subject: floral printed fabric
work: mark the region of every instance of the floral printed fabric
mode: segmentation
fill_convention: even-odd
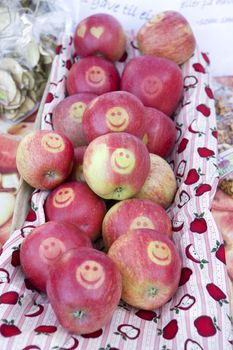
[[[177,129],[177,140],[170,162],[176,176],[179,187],[173,204],[168,211],[173,223],[174,239],[182,258],[183,265],[179,288],[175,296],[164,307],[153,311],[137,310],[123,303],[118,306],[110,323],[96,332],[85,336],[70,335],[60,326],[45,295],[36,291],[26,278],[20,266],[19,255],[20,244],[26,235],[36,226],[45,221],[43,204],[48,192],[35,190],[31,199],[31,209],[22,228],[14,233],[4,246],[0,258],[0,346],[1,350],[23,350],[36,349],[40,350],[71,349],[90,350],[131,349],[183,350],[232,349],[233,340],[230,311],[230,293],[225,262],[223,241],[210,211],[212,201],[215,194],[218,181],[217,156],[217,143],[215,109],[209,71],[209,56],[197,49],[192,58],[182,66],[184,81],[184,97],[175,117]],[[63,43],[57,47],[57,54],[53,64],[48,95],[43,109],[41,129],[52,129],[52,109],[65,95],[65,78],[72,63],[72,39],[64,39]],[[129,42],[127,59],[138,53]],[[120,71],[124,62],[119,64]]]

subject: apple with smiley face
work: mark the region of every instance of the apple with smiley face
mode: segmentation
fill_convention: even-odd
[[[90,56],[79,59],[71,68],[67,76],[66,84],[66,88],[68,95],[73,95],[78,93],[87,92],[93,93],[97,95],[100,95],[107,92],[112,91],[118,90],[119,86],[120,77],[118,71],[113,63],[101,57]]]
[[[112,91],[114,92],[109,92],[97,97],[93,102],[88,105],[83,116],[83,130],[89,143],[98,136],[113,132],[127,132],[136,136],[142,139],[145,133],[145,128],[144,107],[141,101],[135,96],[125,91]]]
[[[60,258],[67,250],[80,247],[84,247],[93,248],[89,238],[75,226],[69,223],[59,223],[51,221],[40,225],[33,229],[26,237],[23,241],[20,248],[20,259],[21,265],[27,277],[35,287],[42,291],[46,291],[46,283],[49,269],[52,265],[56,264],[56,260]]]
[[[156,203],[150,200],[146,200],[133,198],[121,201],[115,204],[109,209],[104,218],[102,225],[102,234],[105,246],[108,250],[111,245],[118,237],[127,232],[131,231],[132,233],[136,230],[142,228],[153,229],[166,235],[171,238],[172,232],[171,220],[163,207]]]
[[[181,271],[181,259],[178,251],[174,243],[166,235],[156,232],[155,230],[142,228],[134,231],[134,233],[127,233],[120,236],[111,246],[108,252],[108,256],[114,261],[121,273],[122,277],[122,299],[127,303],[134,307],[146,310],[153,310],[162,306],[175,294],[178,287]]]
[[[124,67],[121,77],[121,90],[127,91],[137,96],[143,103],[146,107],[153,107],[161,111],[170,117],[178,106],[178,104],[183,94],[183,78],[181,69],[176,63],[168,59],[160,57],[145,55],[132,58]]]
[[[108,59],[112,61],[116,61],[120,59],[123,55],[125,51],[126,47],[126,37],[123,28],[118,20],[114,16],[107,14],[102,13],[98,13],[83,19],[77,26],[75,30],[74,37],[74,45],[76,52],[80,57],[84,57],[97,54],[103,56]]]
[[[71,141],[75,147],[86,145],[88,143],[84,134],[83,129],[82,120],[84,112],[88,104],[97,96],[92,93],[80,93],[74,95],[68,96],[57,104],[53,110],[52,116],[53,126],[55,131],[60,132],[67,136]]]
[[[100,329],[109,322],[120,300],[122,287],[121,279],[121,275],[113,261],[104,253],[95,249],[85,248],[73,249],[67,252],[57,261],[56,266],[50,270],[46,288],[48,297],[52,307],[60,323],[65,329],[74,334],[86,334],[94,332]]]
[[[94,240],[99,236],[101,229],[102,221],[106,213],[106,206],[104,200],[96,195],[85,182],[69,181],[61,184],[51,191],[47,197],[45,203],[44,208],[46,219],[46,221],[69,222],[74,224],[92,240]]]
[[[29,185],[38,189],[47,190],[55,187],[66,179],[70,173],[73,165],[74,153],[74,149],[70,140],[64,135],[57,132],[45,130],[37,130],[29,133],[22,139],[17,149],[16,158],[16,162],[18,171],[21,176]]]
[[[124,132],[120,132],[118,133],[110,133],[98,137],[89,143],[85,152],[83,162],[83,174],[86,181],[89,186],[96,194],[105,199],[111,199],[120,200],[129,198],[138,192],[144,183],[149,173],[150,161],[149,153],[143,142],[137,137],[131,134]]]

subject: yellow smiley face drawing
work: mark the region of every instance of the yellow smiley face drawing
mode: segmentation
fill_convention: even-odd
[[[123,131],[127,128],[129,121],[129,116],[127,112],[124,108],[116,106],[109,109],[106,114],[106,122],[109,129],[113,131]]]
[[[76,270],[76,278],[79,284],[83,286],[84,288],[89,289],[96,289],[100,287],[101,287],[104,282],[105,278],[105,273],[102,265],[99,263],[93,260],[87,260],[81,264]]]
[[[171,262],[171,251],[167,244],[163,242],[159,241],[151,241],[148,245],[147,250],[148,256],[153,263],[164,266],[169,265]]]
[[[75,194],[72,188],[66,187],[64,187],[57,192],[53,198],[53,206],[57,208],[63,208],[68,206],[71,204],[75,197]]]
[[[152,75],[145,78],[142,83],[142,90],[144,94],[151,98],[151,97],[155,97],[158,93],[159,94],[162,88],[162,84],[160,79],[157,77]]]
[[[153,223],[150,218],[146,217],[148,216],[140,215],[133,220],[130,225],[130,229],[135,229],[142,228],[153,229],[155,228]]]
[[[53,153],[57,153],[62,152],[65,148],[65,144],[61,136],[57,134],[53,133],[48,133],[44,135],[41,140],[42,147],[47,151]]]
[[[54,262],[54,260],[61,256],[65,251],[66,250],[64,245],[60,239],[54,237],[50,237],[42,241],[39,247],[39,255],[42,260],[43,261],[48,264]]]
[[[82,121],[83,114],[85,110],[87,105],[84,102],[80,101],[71,105],[71,106],[69,110],[69,117],[78,123],[81,123]]]
[[[112,168],[116,173],[123,174],[127,174],[131,173],[135,166],[136,160],[134,155],[133,152],[127,149],[123,148],[118,148],[112,153],[111,160],[111,164]]]
[[[94,87],[98,87],[104,85],[106,79],[106,75],[104,70],[99,66],[92,66],[87,70],[85,75],[86,81],[90,86]]]

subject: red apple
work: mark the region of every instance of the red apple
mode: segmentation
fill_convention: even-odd
[[[123,55],[125,51],[126,47],[126,37],[123,28],[120,23],[116,18],[111,15],[102,13],[97,13],[86,18],[81,21],[77,26],[75,30],[74,37],[74,46],[77,54],[82,57],[85,56],[98,55],[102,55],[106,58],[112,61],[116,61],[120,59]]]
[[[149,55],[153,55],[167,58],[179,64],[183,64],[186,61],[193,55],[196,45],[196,41],[191,27],[187,20],[181,13],[174,11],[164,11],[154,16],[141,27],[137,34],[137,41],[139,49],[143,54]]]
[[[94,332],[100,329],[110,321],[115,310],[120,300],[122,287],[120,273],[113,262],[105,253],[89,248],[81,248],[79,249],[73,249],[65,253],[57,263],[55,268],[51,269],[47,284],[47,294],[53,309],[61,325],[72,334],[86,334]]]
[[[72,168],[74,155],[74,150],[71,142],[65,135],[53,131],[43,130],[36,130],[26,135],[21,141],[17,149],[16,158],[17,167],[18,171],[24,180],[30,185],[38,189],[52,189],[65,180],[68,176]]]
[[[27,277],[34,286],[42,291],[46,291],[46,283],[50,267],[56,264],[56,261],[67,251],[74,248],[86,247],[91,249],[92,245],[90,239],[77,227],[69,223],[53,222],[51,221],[40,225],[33,229],[30,233],[23,241],[20,248],[20,259],[21,265]]]
[[[94,240],[99,236],[101,229],[103,219],[106,213],[106,209],[105,202],[100,198],[90,189],[86,183],[73,181],[74,182],[67,182],[62,184],[49,193],[44,206],[46,218],[47,221],[66,222],[73,223],[91,239]]]
[[[182,72],[179,66],[174,62],[165,58],[144,55],[132,58],[124,67],[121,78],[121,90],[130,92],[138,97],[142,101],[145,106],[152,107],[158,109],[170,117],[177,107],[183,93],[183,79]]]
[[[18,136],[1,133],[0,134],[0,145],[1,143],[0,152],[0,173],[4,174],[5,173],[12,173],[17,171],[16,162],[16,154],[20,139]]]
[[[115,91],[113,92],[106,93],[98,97],[91,103],[87,107],[83,116],[83,129],[87,139],[89,142],[99,136],[112,132],[127,132],[141,138],[145,135],[145,128],[144,107],[141,101],[135,96],[125,91]]]
[[[88,145],[85,153],[83,163],[83,174],[86,181],[90,188],[101,197],[107,199],[113,199],[120,200],[129,198],[138,192],[144,183],[149,173],[150,163],[150,159],[148,150],[142,141],[134,135],[122,132],[117,133],[111,133],[97,137]]]
[[[157,109],[149,107],[145,107],[145,115],[146,133],[144,139],[146,145],[150,153],[157,154],[163,158],[167,158],[173,149],[175,144],[176,138],[176,127],[175,123],[172,119],[162,112]]]
[[[150,154],[150,171],[148,176],[140,190],[135,196],[135,197],[143,199],[149,199],[159,204],[166,209],[170,206],[174,198],[177,188],[176,178],[174,173],[168,162],[161,157],[154,154]]]
[[[70,175],[69,178],[70,181],[78,181],[85,182],[85,179],[83,175],[83,162],[84,154],[86,150],[87,146],[81,146],[74,149],[74,162],[72,170]]]
[[[136,199],[130,199],[121,201],[112,206],[105,215],[102,226],[102,233],[105,246],[108,250],[111,245],[118,237],[127,232],[131,231],[132,233],[136,230],[140,228],[144,228],[153,229],[170,237],[172,236],[172,231],[171,220],[163,207],[156,203],[149,200]]]
[[[69,72],[67,76],[66,84],[66,88],[69,95],[73,95],[79,93],[86,92],[90,92],[95,94],[100,95],[107,92],[118,90],[119,86],[119,82],[120,78],[117,70],[113,63],[101,57],[91,56],[79,59],[72,67]]]
[[[122,299],[133,307],[142,308],[146,310],[153,310],[162,306],[175,294],[178,287],[181,271],[181,260],[177,249],[173,242],[165,235],[157,232],[151,229],[137,229],[133,233],[128,233],[121,236],[112,244],[109,250],[108,255],[116,264],[122,275]]]
[[[80,93],[70,96],[66,97],[66,98],[57,104],[53,111],[52,116],[53,126],[55,131],[60,132],[67,136],[71,141],[75,147],[85,145],[88,143],[83,132],[82,122],[83,114],[87,106],[87,104],[91,102],[97,95],[90,93]]]

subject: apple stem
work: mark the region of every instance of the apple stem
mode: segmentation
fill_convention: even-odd
[[[85,314],[83,310],[77,310],[79,311],[74,311],[73,314],[74,319],[75,318],[82,319],[83,318]]]
[[[154,288],[156,287],[151,287],[150,289],[149,287],[148,293],[149,297],[155,297],[157,294],[158,289]]]

